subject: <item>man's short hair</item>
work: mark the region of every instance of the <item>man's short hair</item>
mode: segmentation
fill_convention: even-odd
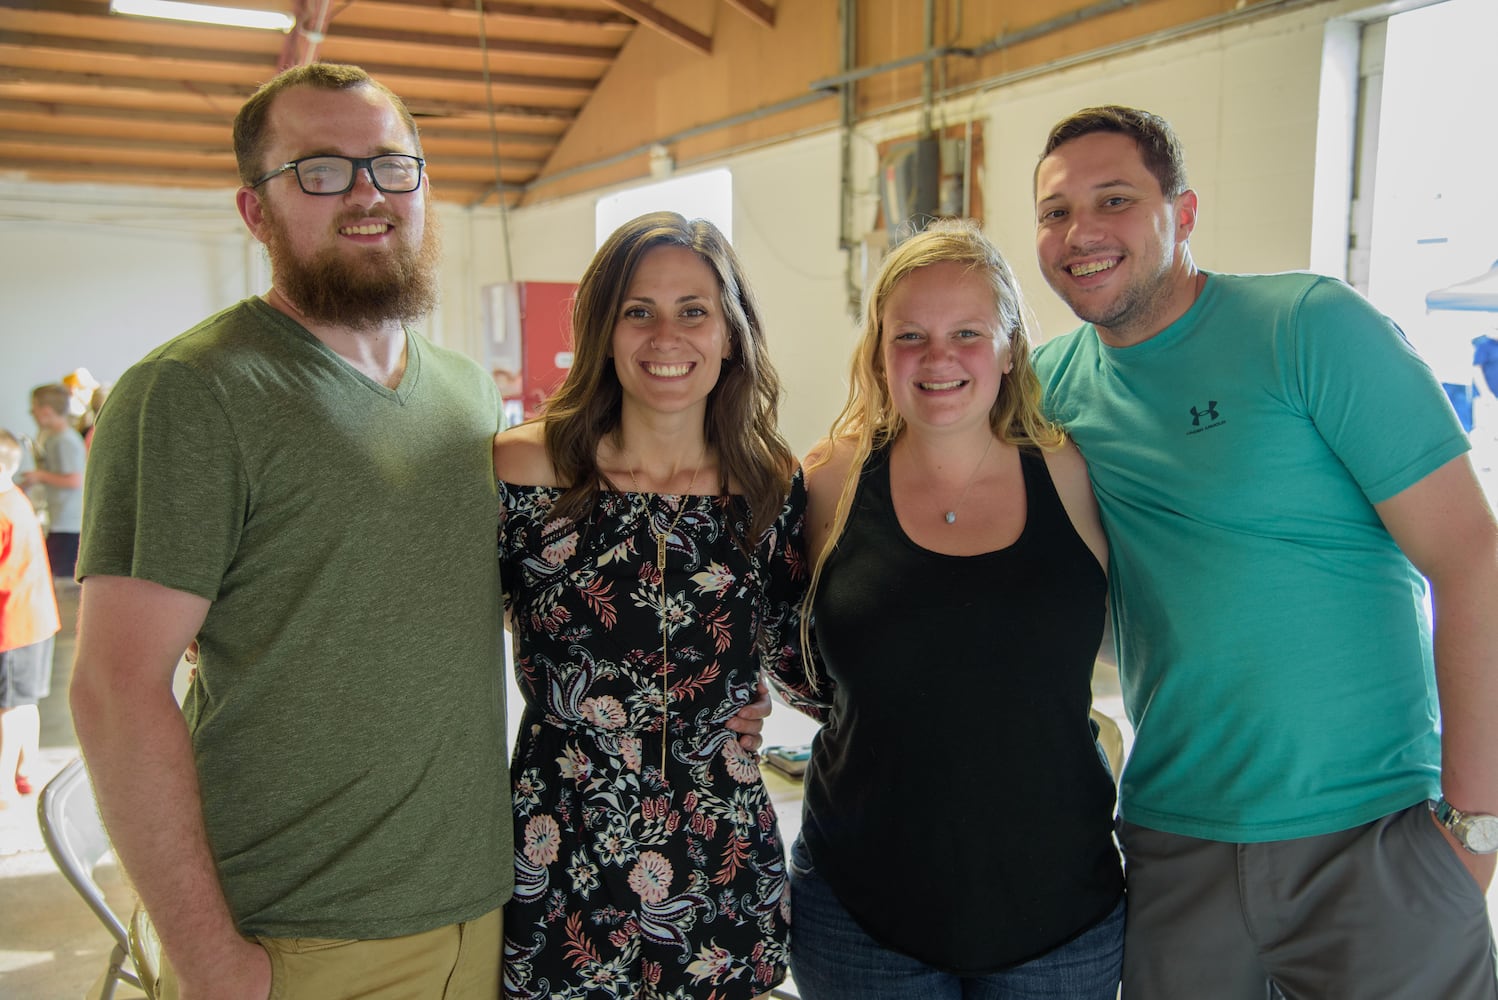
[[[416,155],[423,156],[418,128],[410,111],[398,95],[374,79],[360,67],[345,64],[313,63],[286,69],[261,86],[240,109],[235,118],[233,128],[233,142],[240,179],[244,185],[252,185],[271,165],[263,164],[264,149],[268,142],[269,112],[275,98],[287,90],[301,86],[331,91],[370,87],[385,95],[410,131]]]
[[[1187,189],[1184,154],[1178,138],[1170,124],[1163,118],[1147,111],[1121,106],[1098,106],[1081,110],[1060,121],[1050,132],[1041,155],[1041,161],[1063,144],[1086,135],[1096,133],[1112,133],[1124,135],[1134,140],[1146,168],[1155,176],[1166,199],[1173,200]]]
[[[69,416],[71,409],[72,395],[65,386],[58,384],[44,384],[32,390],[32,401],[34,405],[38,405],[51,410],[61,416]]]

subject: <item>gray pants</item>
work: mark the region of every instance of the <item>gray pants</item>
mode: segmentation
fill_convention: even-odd
[[[1323,836],[1254,844],[1207,841],[1123,824],[1119,835],[1126,861],[1128,896],[1122,995],[1125,1000],[1261,1000],[1282,996],[1288,1000],[1490,1000],[1498,999],[1498,966],[1485,897],[1432,821],[1423,802],[1366,825]]]

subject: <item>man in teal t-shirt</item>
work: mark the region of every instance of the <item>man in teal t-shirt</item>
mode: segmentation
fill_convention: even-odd
[[[82,606],[71,699],[80,742],[115,849],[155,926],[166,956],[158,997],[309,1000],[411,997],[492,1000],[500,993],[501,909],[513,890],[513,852],[505,746],[503,650],[492,446],[502,413],[493,379],[477,365],[405,328],[435,304],[437,252],[419,136],[401,100],[355,67],[313,64],[279,74],[245,104],[235,121],[240,215],[271,256],[272,287],[161,346],[124,374],[100,416],[91,452],[81,558]],[[180,713],[170,687],[177,662],[191,642],[200,657]]]
[[[1498,528],[1466,457],[1468,442],[1438,383],[1393,325],[1343,283],[1309,274],[1233,275],[1199,272],[1188,249],[1198,210],[1175,135],[1163,119],[1131,108],[1081,110],[1053,128],[1036,171],[1037,253],[1045,277],[1085,325],[1041,347],[1035,356],[1051,416],[1066,427],[1086,457],[1111,543],[1110,586],[1120,677],[1136,740],[1121,779],[1121,836],[1129,878],[1124,998],[1310,996],[1498,998],[1492,934],[1484,899],[1498,842],[1498,682],[1498,617],[1486,606],[1498,589]],[[1436,631],[1426,610],[1427,578]]]

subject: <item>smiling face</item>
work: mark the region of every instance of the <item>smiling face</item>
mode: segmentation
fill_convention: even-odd
[[[731,345],[723,312],[721,291],[714,270],[692,249],[670,245],[653,248],[642,256],[630,280],[612,334],[611,347],[616,373],[623,391],[625,406],[639,406],[662,413],[705,408],[707,397],[718,382],[724,360],[731,356]]]
[[[907,424],[918,427],[955,427],[988,422],[1003,379],[1011,367],[1009,339],[1002,326],[992,284],[985,275],[956,262],[939,262],[910,271],[888,294],[881,319],[880,356],[891,401]]]
[[[293,170],[272,178],[255,188],[240,189],[240,210],[252,233],[268,247],[275,288],[311,320],[350,327],[376,326],[386,322],[413,320],[431,310],[436,298],[437,231],[426,215],[428,192],[426,179],[414,193],[390,194],[377,190],[365,170],[359,170],[352,188],[342,195],[322,196],[303,193]],[[388,99],[374,87],[329,90],[304,86],[288,89],[275,98],[269,113],[270,133],[263,166],[267,171],[287,162],[319,153],[361,157],[384,153],[416,153],[414,137]]]
[[[1037,258],[1045,279],[1081,320],[1094,324],[1105,341],[1118,347],[1140,342],[1158,333],[1186,311],[1194,299],[1196,275],[1186,242],[1196,222],[1196,196],[1190,189],[1167,201],[1132,137],[1112,132],[1093,132],[1061,144],[1041,161],[1036,174]]]

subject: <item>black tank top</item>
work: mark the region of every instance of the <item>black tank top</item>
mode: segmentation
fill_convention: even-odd
[[[905,535],[893,510],[887,448],[867,461],[843,536],[823,572],[814,606],[815,638],[836,691],[826,724],[816,735],[805,787],[803,830],[814,866],[865,931],[884,945],[947,971],[970,974],[994,971],[1035,958],[1079,935],[1110,914],[1124,887],[1113,833],[1114,783],[1089,721],[1091,673],[1105,617],[1105,575],[1069,520],[1039,452],[1020,452],[1028,512],[1021,536],[1008,548],[974,556],[949,556],[920,548]]]

